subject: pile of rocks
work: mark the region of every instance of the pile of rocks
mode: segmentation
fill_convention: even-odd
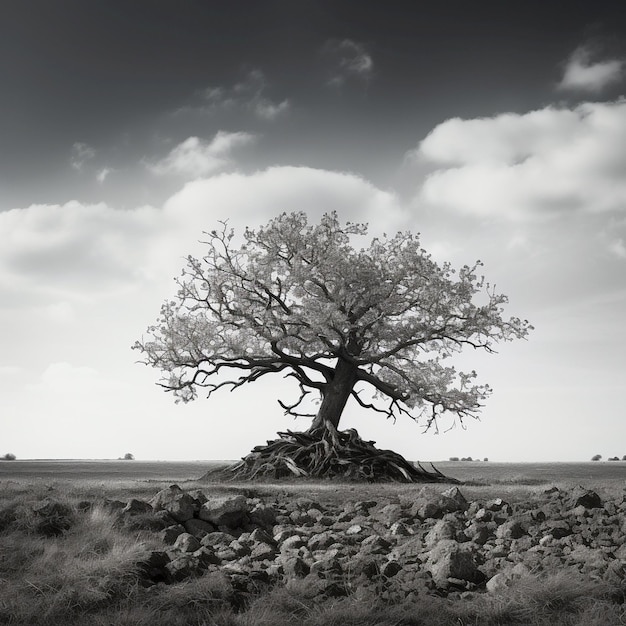
[[[344,595],[358,589],[368,589],[384,597],[408,598],[426,588],[440,593],[479,590],[495,591],[511,584],[514,578],[567,569],[623,586],[626,575],[626,493],[615,500],[603,502],[597,493],[581,488],[565,492],[553,487],[530,501],[511,504],[499,498],[483,502],[468,502],[456,486],[440,494],[424,487],[411,501],[376,500],[326,504],[308,498],[252,499],[240,494],[208,496],[203,491],[187,492],[175,485],[158,493],[150,502],[130,500],[119,513],[125,518],[158,519],[165,549],[152,553],[141,565],[147,583],[175,582],[216,569],[228,577],[236,590],[250,591],[293,578],[305,579],[318,593],[330,596]]]

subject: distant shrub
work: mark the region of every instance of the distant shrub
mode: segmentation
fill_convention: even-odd
[[[488,457],[485,457],[483,460],[483,462],[487,462],[489,461]]]
[[[472,462],[473,460],[474,459],[470,456],[466,457],[461,458],[461,461],[467,461]]]
[[[602,459],[602,455],[598,454],[596,454],[590,459],[593,461],[598,461]]]
[[[453,456],[455,457],[451,457],[450,456],[449,461],[455,462],[458,462],[459,461],[459,457]]]
[[[626,455],[624,455],[621,460],[624,461],[626,461]]]
[[[120,460],[134,460],[134,455],[130,453],[126,453],[123,457],[120,457]]]
[[[11,461],[16,460],[16,456],[14,454],[10,453],[7,453],[1,457],[2,460]]]
[[[608,458],[608,461],[618,461],[620,460],[619,457],[616,456]]]

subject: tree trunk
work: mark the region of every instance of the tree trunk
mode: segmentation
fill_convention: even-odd
[[[341,415],[350,396],[352,390],[357,380],[358,367],[339,358],[336,366],[333,379],[328,384],[323,393],[323,398],[318,412],[311,425],[308,432],[312,432],[326,428],[327,421],[337,430]]]

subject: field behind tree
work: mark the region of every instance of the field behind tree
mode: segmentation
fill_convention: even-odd
[[[197,481],[210,469],[230,463],[230,461],[170,461],[78,460],[18,460],[14,461],[0,461],[0,481],[33,481],[42,483],[59,480],[103,482],[116,481],[138,481],[146,483],[165,481]],[[566,462],[516,463],[472,461],[435,462],[435,467],[447,476],[472,484],[516,484],[525,485],[574,482],[591,487],[606,483],[617,484],[626,480],[626,461],[604,462]]]

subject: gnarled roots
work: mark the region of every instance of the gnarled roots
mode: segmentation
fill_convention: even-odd
[[[233,478],[242,479],[295,477],[328,478],[368,481],[428,482],[444,481],[458,482],[445,476],[431,465],[432,470],[425,469],[419,462],[415,465],[393,451],[376,449],[374,442],[362,440],[356,430],[337,431],[330,423],[325,428],[312,432],[279,432],[279,439],[268,441],[266,445],[256,447],[238,463],[230,468]]]

